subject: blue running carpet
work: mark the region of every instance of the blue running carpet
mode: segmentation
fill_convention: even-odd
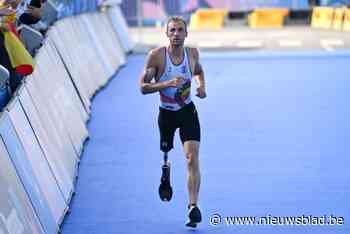
[[[350,234],[350,169],[349,145],[350,133],[350,81],[350,54],[328,55],[286,54],[280,57],[278,53],[262,56],[253,53],[248,56],[204,52],[201,59],[206,75],[208,99],[201,100],[192,95],[199,113],[202,131],[202,139],[200,151],[200,162],[202,177],[199,205],[204,219],[197,229],[191,230],[185,227],[188,198],[186,182],[186,164],[178,134],[175,138],[175,149],[170,152],[171,178],[174,193],[171,203],[161,202],[158,195],[162,161],[162,154],[159,150],[159,135],[157,121],[159,94],[142,96],[139,90],[139,78],[145,59],[145,55],[130,55],[126,66],[122,68],[105,89],[94,98],[91,119],[89,123],[90,139],[85,149],[80,166],[75,195],[70,206],[71,210],[62,227],[62,234],[135,234],[240,233],[244,234],[317,233]],[[322,218],[327,223],[331,215],[333,223],[322,224]],[[295,224],[286,224],[293,219]],[[265,225],[258,222],[265,219]]]

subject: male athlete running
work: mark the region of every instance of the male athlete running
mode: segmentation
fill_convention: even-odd
[[[169,39],[169,45],[151,50],[148,55],[144,70],[141,76],[140,83],[141,92],[144,94],[159,92],[160,96],[160,104],[158,122],[160,133],[160,148],[164,153],[167,159],[167,154],[173,147],[174,133],[178,127],[180,131],[180,137],[183,144],[184,151],[187,162],[188,177],[187,181],[189,196],[188,215],[189,219],[186,224],[188,227],[196,227],[198,223],[202,221],[201,213],[197,205],[200,185],[199,153],[200,139],[200,126],[197,112],[194,104],[191,99],[191,82],[193,77],[197,84],[196,95],[200,98],[206,98],[206,93],[204,75],[202,68],[199,62],[199,55],[197,49],[184,47],[184,42],[187,35],[187,26],[185,21],[180,17],[170,17],[167,23],[166,35]],[[171,195],[168,198],[170,201]]]

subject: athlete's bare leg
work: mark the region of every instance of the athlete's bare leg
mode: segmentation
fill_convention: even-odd
[[[200,186],[200,180],[201,180],[199,164],[199,150],[200,142],[192,140],[184,142],[184,148],[185,156],[187,160],[188,180],[187,182],[189,195],[189,204],[197,204]]]

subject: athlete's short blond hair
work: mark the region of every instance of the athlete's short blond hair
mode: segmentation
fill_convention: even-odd
[[[168,26],[170,22],[182,22],[185,26],[185,30],[187,33],[187,24],[183,17],[179,16],[172,16],[168,18],[166,26],[166,31],[168,31]]]

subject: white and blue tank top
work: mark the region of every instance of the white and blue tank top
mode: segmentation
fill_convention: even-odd
[[[184,79],[182,86],[178,88],[174,87],[170,87],[163,89],[159,91],[160,95],[160,107],[172,111],[176,111],[180,109],[187,104],[191,103],[191,88],[192,74],[190,68],[189,58],[186,50],[184,47],[184,54],[182,62],[178,65],[173,63],[167,50],[165,47],[165,54],[166,60],[165,67],[164,71],[159,80],[160,82],[169,80],[179,76],[183,77]]]

